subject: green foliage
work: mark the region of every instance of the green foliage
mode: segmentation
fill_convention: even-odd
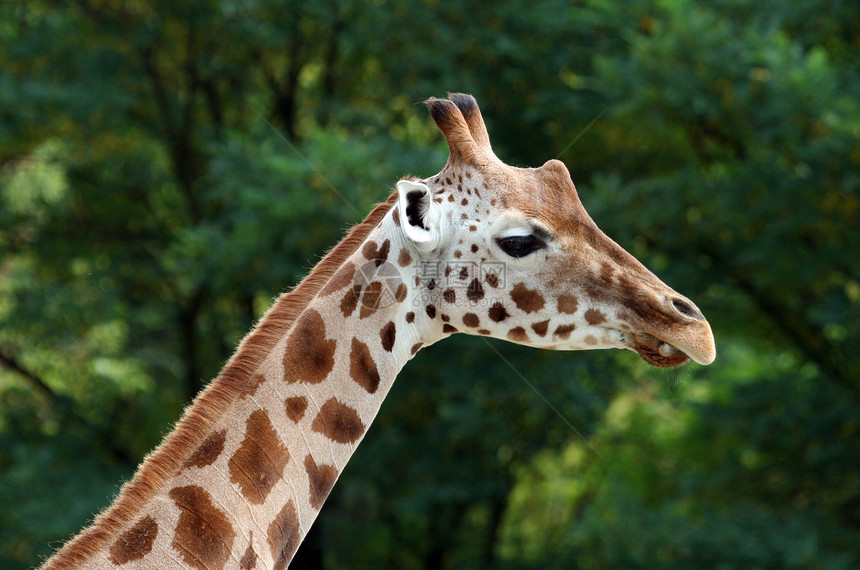
[[[821,387],[821,377],[792,373],[793,363],[782,363],[753,380],[727,377],[725,383],[684,383],[676,394],[646,388],[619,395],[607,410],[602,428],[591,441],[605,454],[596,460],[577,442],[562,453],[542,456],[525,470],[514,493],[504,534],[509,557],[524,563],[539,561],[552,551],[559,560],[573,560],[580,567],[799,567],[852,568],[858,565],[852,508],[860,480],[856,466],[857,406],[841,388]],[[829,436],[844,430],[847,438],[834,440]],[[555,520],[545,521],[546,513],[555,513]],[[544,533],[546,526],[557,529],[555,533]],[[533,504],[547,505],[535,513]]]
[[[512,164],[535,165],[558,154],[568,164],[588,210],[604,230],[702,308],[715,329],[720,355],[712,367],[656,372],[630,354],[558,354],[459,337],[425,350],[405,370],[300,552],[297,567],[728,568],[852,568],[860,566],[860,367],[860,200],[859,5],[847,1],[793,3],[593,0],[450,4],[409,0],[294,2],[205,0],[122,2],[0,2],[0,471],[0,567],[30,567],[97,513],[177,418],[183,406],[219,368],[274,295],[296,283],[325,251],[405,174],[432,175],[447,157],[439,136],[416,102],[454,89],[478,96],[498,154]],[[565,416],[555,414],[529,384]]]

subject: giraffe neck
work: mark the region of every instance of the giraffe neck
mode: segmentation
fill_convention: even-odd
[[[259,557],[266,562],[259,567],[285,568],[316,517],[331,488],[368,429],[399,372],[412,355],[419,336],[416,326],[406,323],[404,299],[383,307],[389,300],[381,288],[376,299],[373,275],[361,275],[376,263],[364,256],[370,247],[356,253],[299,316],[289,333],[276,345],[255,375],[259,384],[235,402],[236,409],[214,428],[213,434],[225,433],[224,452],[208,469],[212,475],[222,477],[194,492],[210,494],[213,507],[221,504],[236,534],[229,555],[237,559]],[[169,495],[200,482],[193,470],[182,471]],[[367,244],[386,243],[382,236],[372,235]],[[226,542],[220,556],[229,561]]]
[[[364,241],[300,311],[255,368],[247,371],[243,380],[233,384],[229,405],[209,423],[204,437],[184,455],[177,466],[115,533],[117,537],[102,541],[102,547],[78,561],[86,568],[140,567],[245,568],[284,568],[289,563],[338,477],[368,429],[401,368],[423,344],[439,339],[424,319],[414,317],[413,298],[419,294],[412,275],[411,255],[402,246],[397,229],[396,208],[392,208]]]
[[[261,567],[285,568],[316,517],[334,483],[368,429],[399,372],[417,348],[421,334],[415,322],[407,323],[407,285],[394,274],[387,280],[383,270],[392,267],[387,256],[400,249],[394,232],[387,231],[393,223],[380,225],[303,310],[287,334],[272,349],[232,407],[212,429],[211,435],[189,459],[186,466],[164,490],[163,528],[170,529],[159,546],[166,556],[179,554],[186,564],[208,558],[207,567],[220,567],[220,561],[261,559]],[[203,510],[205,519],[223,522],[219,531],[212,525],[209,540],[201,541],[197,517]],[[222,446],[222,452],[210,458],[210,450]]]

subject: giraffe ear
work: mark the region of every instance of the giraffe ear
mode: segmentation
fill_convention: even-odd
[[[428,186],[420,182],[408,180],[401,180],[396,185],[399,196],[397,204],[402,228],[406,238],[421,251],[430,251],[438,246],[440,239],[440,209],[438,204],[434,203]]]

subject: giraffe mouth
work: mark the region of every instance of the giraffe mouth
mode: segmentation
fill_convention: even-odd
[[[658,338],[646,333],[635,333],[629,347],[630,349],[636,352],[649,364],[653,366],[665,368],[677,366],[685,362],[691,358],[688,355],[676,347]]]

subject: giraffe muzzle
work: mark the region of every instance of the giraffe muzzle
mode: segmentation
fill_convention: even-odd
[[[688,360],[692,360],[702,365],[709,365],[715,360],[716,354],[714,339],[708,322],[702,318],[698,319],[680,329],[676,329],[660,336],[643,332],[633,334],[628,348],[636,352],[648,363],[657,367],[673,367],[682,364]]]

